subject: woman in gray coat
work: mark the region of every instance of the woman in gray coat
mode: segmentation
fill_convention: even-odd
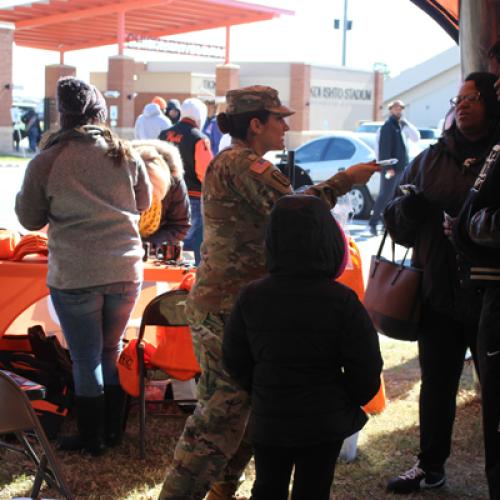
[[[112,446],[120,442],[125,398],[119,384],[116,363],[121,347],[121,338],[139,292],[142,279],[142,246],[138,228],[139,213],[149,207],[151,200],[151,186],[144,164],[138,155],[108,129],[104,124],[107,114],[104,98],[95,87],[73,77],[60,79],[57,86],[58,109],[60,114],[60,129],[48,137],[39,154],[28,164],[22,187],[16,198],[16,213],[22,225],[30,230],[38,230],[48,224],[49,257],[47,284],[72,357],[79,436],[61,441],[61,447],[70,450],[83,450],[94,455],[102,454],[105,444]]]

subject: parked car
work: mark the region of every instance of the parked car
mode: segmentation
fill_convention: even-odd
[[[385,123],[382,121],[364,121],[359,124],[355,130],[356,132],[371,133],[375,134],[382,126]]]
[[[346,131],[340,131],[314,139],[303,144],[295,150],[295,163],[304,169],[310,176],[314,183],[322,181],[327,179],[336,173],[356,163],[369,162],[375,159],[375,154],[373,150],[357,137],[355,133]],[[364,219],[368,218],[379,189],[379,174],[375,174],[366,186],[355,186],[350,194],[354,214],[354,218]],[[272,161],[279,164],[280,158],[275,152],[265,156]]]
[[[436,128],[418,128],[420,135],[420,144],[425,147],[422,148],[425,149],[429,146],[437,142],[441,135],[441,131]]]
[[[377,141],[377,133],[375,132],[355,132],[354,134],[360,139],[368,146],[374,151],[375,155],[377,155],[377,150],[378,146]]]

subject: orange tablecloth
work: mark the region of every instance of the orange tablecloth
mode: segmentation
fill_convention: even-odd
[[[46,284],[47,263],[45,259],[38,258],[19,262],[9,261],[0,261],[0,282],[1,286],[0,297],[0,337],[4,334],[8,327],[20,314],[37,301],[49,294]],[[144,281],[180,283],[187,271],[184,267],[168,266],[163,265],[157,266],[150,261],[144,264]]]

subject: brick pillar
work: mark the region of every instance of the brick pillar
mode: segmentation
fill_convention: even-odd
[[[291,131],[300,131],[309,130],[310,116],[310,75],[311,71],[310,65],[293,63],[290,67],[290,107],[295,110],[295,114],[290,117],[289,122]]]
[[[109,58],[107,81],[107,91],[119,91],[119,96],[115,98],[111,97],[106,98],[108,106],[110,107],[110,118],[111,124],[117,128],[117,133],[126,137],[130,136],[130,130],[125,130],[134,128],[134,85],[135,63],[134,59],[130,57],[117,55]],[[113,112],[111,106],[117,106],[118,114],[115,126],[113,122]]]
[[[45,67],[45,89],[44,126],[45,130],[57,128],[59,116],[57,111],[56,102],[56,96],[57,82],[61,77],[70,76],[76,76],[76,68],[72,66],[61,64],[54,65],[49,65]]]
[[[12,119],[11,115],[12,99],[13,76],[12,71],[12,59],[14,35],[14,25],[10,23],[0,23],[0,117],[0,151],[10,151],[12,148]]]
[[[223,65],[216,65],[216,96],[225,96],[228,90],[239,88],[240,84],[240,68],[238,65],[228,64]]]
[[[6,126],[11,127],[12,123],[11,116],[13,79],[12,68],[12,58],[14,35],[14,25],[9,23],[0,23],[0,54],[3,54],[0,58],[0,126]]]
[[[373,121],[381,121],[382,119],[383,98],[384,82],[384,74],[378,71],[374,71],[373,90]]]

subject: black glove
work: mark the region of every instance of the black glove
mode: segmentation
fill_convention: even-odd
[[[426,216],[428,212],[430,207],[429,203],[422,192],[415,193],[411,192],[411,193],[403,197],[401,201],[401,209],[403,216],[409,219],[416,220],[420,219]]]

